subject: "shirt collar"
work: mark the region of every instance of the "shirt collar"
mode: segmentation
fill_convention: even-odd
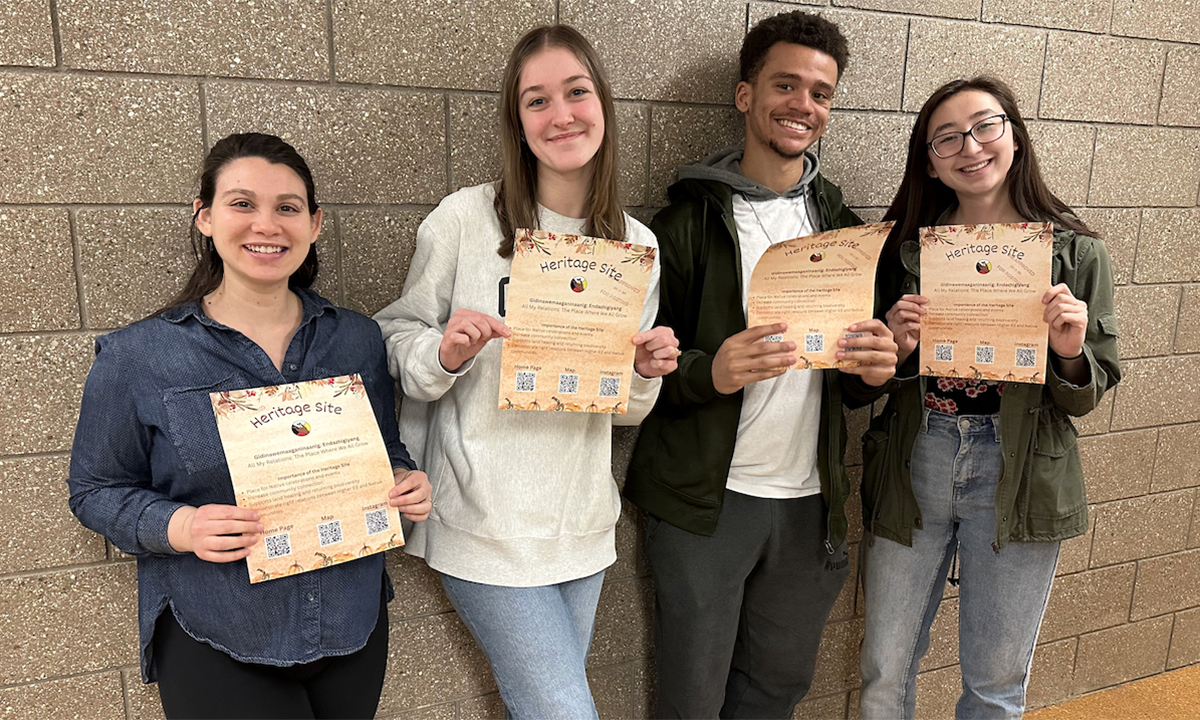
[[[208,317],[203,311],[201,301],[197,300],[186,304],[167,309],[160,315],[164,320],[177,324],[182,323],[190,318],[194,318],[202,324],[213,327],[225,327]],[[311,289],[301,288],[292,288],[302,301],[302,315],[301,326],[327,311],[335,312],[337,307]]]

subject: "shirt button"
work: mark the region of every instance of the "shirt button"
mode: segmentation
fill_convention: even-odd
[[[297,370],[297,365],[293,363],[294,364],[289,364],[289,369],[293,371]]]
[[[309,602],[315,602],[315,596],[312,594],[308,594],[307,598]]]

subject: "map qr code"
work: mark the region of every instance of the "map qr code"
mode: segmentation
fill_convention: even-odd
[[[579,378],[578,374],[573,374],[561,373],[559,377],[558,392],[562,394],[575,394],[578,392]]]
[[[773,334],[763,337],[764,342],[783,342],[783,334]]]
[[[952,362],[954,359],[954,346],[951,344],[935,344],[934,349],[934,359],[938,362]]]
[[[323,547],[337,543],[343,540],[342,530],[340,520],[335,520],[330,522],[319,524],[317,525],[319,544]]]
[[[620,393],[620,386],[621,378],[612,376],[601,376],[598,395],[607,398],[618,397]]]
[[[1016,348],[1015,366],[1020,367],[1035,367],[1036,359],[1036,348]]]
[[[994,346],[975,346],[975,362],[982,364],[993,364],[994,360],[995,350]]]
[[[529,371],[517,371],[515,389],[518,392],[535,392],[536,380],[537,373]]]
[[[805,335],[805,353],[819,353],[824,352],[824,335],[821,333],[809,333]]]
[[[272,559],[285,556],[291,554],[290,537],[288,533],[282,533],[264,537],[266,549],[268,559]]]
[[[371,535],[388,530],[390,525],[386,507],[375,510],[367,511],[364,515],[368,535]]]

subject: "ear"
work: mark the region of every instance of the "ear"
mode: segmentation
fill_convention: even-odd
[[[315,244],[321,232],[323,220],[323,208],[318,208],[315,213],[311,217],[311,225],[313,233],[310,242]]]
[[[938,175],[932,163],[927,163],[927,174],[932,178],[937,179]]]
[[[753,88],[750,83],[744,81],[740,81],[735,88],[735,105],[739,111],[745,114],[749,111],[751,104],[753,92]]]
[[[196,197],[193,202],[193,212],[195,219],[195,225],[203,236],[212,237],[211,207],[202,209],[202,200]]]

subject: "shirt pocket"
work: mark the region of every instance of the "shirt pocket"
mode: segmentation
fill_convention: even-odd
[[[164,390],[163,399],[167,422],[165,431],[183,462],[186,470],[190,475],[205,474],[218,470],[227,473],[226,461],[209,393],[221,391],[250,388],[255,386],[244,376],[235,371],[211,383],[172,387]]]

